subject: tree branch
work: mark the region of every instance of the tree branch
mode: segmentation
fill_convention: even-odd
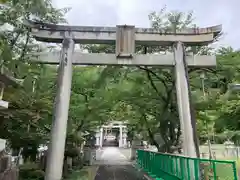
[[[22,51],[20,56],[19,60],[22,60],[24,57],[26,53],[27,47],[30,37],[30,31],[28,31],[27,34],[26,40]]]
[[[21,34],[21,32],[17,32],[17,33],[16,37],[12,40],[10,44],[10,48],[13,50],[14,45],[18,42],[17,41],[19,38]]]
[[[164,85],[166,89],[167,87],[167,86],[163,79],[161,78],[155,73],[147,68],[144,68],[139,66],[139,70],[140,69],[144,70],[147,74],[148,80],[149,80],[151,85],[158,95],[159,96],[161,97],[164,102],[168,101],[165,99],[167,98],[163,96],[158,90],[155,84],[154,83],[152,78],[151,75],[152,74],[159,79],[161,79],[161,81]]]
[[[149,124],[147,120],[146,115],[145,113],[142,113],[142,117],[144,120],[148,133],[151,143],[157,147],[158,151],[160,150],[160,147],[156,140],[155,140],[153,132],[152,133],[151,129],[148,124]]]
[[[188,70],[188,74],[192,73],[193,72],[202,71],[200,72],[204,71],[212,73],[214,73],[215,75],[216,71],[216,70],[209,68],[204,68],[200,67],[202,68],[192,68]]]
[[[161,81],[164,86],[165,86],[165,87],[167,91],[168,87],[166,83],[163,78],[162,78],[156,74],[156,73],[149,69],[150,68],[138,66],[138,68],[147,72],[153,75],[160,81]]]
[[[81,130],[84,125],[85,119],[87,118],[88,114],[92,113],[91,112],[91,108],[90,110],[88,106],[89,99],[87,94],[81,93],[80,92],[78,93],[85,97],[85,102],[87,103],[86,106],[86,107],[88,111],[87,113],[84,113],[83,119],[81,121],[80,125],[78,125],[78,127],[76,129],[77,132]],[[93,96],[94,95],[90,96],[93,97]]]

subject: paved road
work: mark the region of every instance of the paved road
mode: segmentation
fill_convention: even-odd
[[[118,141],[116,140],[104,140],[103,145],[103,147],[118,147],[119,145]]]
[[[98,153],[98,164],[100,165],[96,176],[95,175],[95,180],[146,180],[146,179],[141,172],[134,168],[129,160],[129,155],[130,150],[128,149],[121,149],[114,147],[107,147],[109,148],[104,148],[100,151]]]
[[[98,161],[94,162],[99,165],[99,164],[112,165],[125,165],[130,163],[130,149],[120,149],[116,147],[105,147],[101,150],[97,150],[96,155],[96,160]]]
[[[147,180],[143,175],[142,173],[138,171],[131,165],[101,165],[98,170],[96,175],[95,180]]]

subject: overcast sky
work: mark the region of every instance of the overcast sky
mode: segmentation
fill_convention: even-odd
[[[159,11],[166,5],[168,10],[178,10],[183,12],[187,12],[193,10],[196,24],[199,26],[204,27],[213,25],[222,24],[225,35],[218,45],[231,46],[237,49],[240,49],[240,28],[240,0],[167,0],[53,0],[55,6],[59,8],[66,7],[71,7],[71,10],[66,17],[69,23],[73,25],[88,25],[92,26],[96,25],[101,26],[114,26],[117,24],[127,24],[134,25],[138,27],[149,27],[148,14],[153,11]]]

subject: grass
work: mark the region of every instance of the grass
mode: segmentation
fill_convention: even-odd
[[[217,164],[219,165],[216,165],[216,169],[217,175],[218,176],[220,180],[222,179],[223,180],[234,180],[234,175],[232,166],[227,165],[229,166],[227,166],[225,163],[225,165],[221,164]]]
[[[231,163],[217,162],[213,164],[214,163],[207,162],[202,163],[202,165],[204,169],[204,175],[207,180],[213,180],[213,179],[217,178],[219,180],[237,180],[235,179],[234,178],[233,165]],[[216,171],[214,171],[213,166],[214,164],[216,169]],[[215,174],[217,176],[214,178]]]
[[[239,159],[236,157],[225,157],[222,155],[225,150],[226,146],[222,144],[212,144],[212,149],[216,154],[216,158],[219,160],[228,160],[235,161],[236,163],[237,174],[239,174],[240,172],[240,159]],[[222,177],[228,180],[232,180],[233,178],[233,169],[230,167],[231,166],[226,164],[224,165],[220,163],[216,166],[217,170],[217,172],[218,176],[222,178]],[[200,147],[200,151],[203,153],[208,153],[208,147],[207,145],[203,145],[201,146]],[[232,176],[232,179],[231,178]]]
[[[98,167],[96,166],[90,166],[88,167],[84,167],[83,169],[77,170],[73,170],[72,173],[70,173],[68,177],[63,180],[94,180]]]
[[[87,171],[80,170],[76,170],[72,172],[65,180],[88,180],[88,175]]]
[[[216,169],[217,175],[220,179],[221,180],[232,180],[234,179],[233,166],[231,164],[217,163],[216,165]],[[236,166],[237,174],[238,175],[240,171],[240,159],[229,158],[225,157],[226,158],[222,158],[219,160],[227,160],[234,161],[236,162]]]

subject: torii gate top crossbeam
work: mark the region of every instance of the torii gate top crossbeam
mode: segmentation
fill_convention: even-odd
[[[38,41],[58,43],[62,43],[64,36],[64,32],[68,31],[72,33],[73,39],[75,43],[86,44],[114,44],[116,40],[116,27],[105,27],[83,26],[75,26],[57,25],[38,22],[31,21],[27,21],[26,25],[31,28],[32,34]],[[143,45],[172,45],[173,42],[180,41],[187,45],[203,45],[211,43],[215,38],[223,30],[221,25],[214,26],[205,28],[190,28],[175,32],[173,31],[160,30],[156,30],[151,28],[134,28],[135,38],[135,43]]]

